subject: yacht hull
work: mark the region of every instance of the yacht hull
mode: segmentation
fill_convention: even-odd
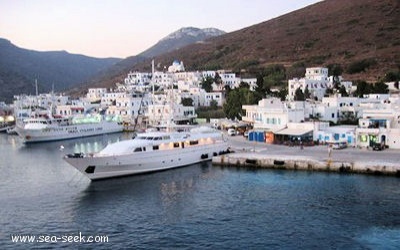
[[[88,156],[82,157],[78,155],[74,157],[67,156],[63,159],[79,171],[92,180],[96,180],[131,175],[139,174],[157,171],[161,171],[174,168],[181,167],[197,163],[211,160],[214,155],[218,155],[227,152],[228,146],[226,142],[217,143],[181,149],[177,152],[170,150],[142,152],[128,155],[108,156]]]

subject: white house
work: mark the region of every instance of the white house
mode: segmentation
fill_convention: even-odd
[[[89,100],[91,102],[99,102],[103,96],[107,91],[107,89],[105,88],[89,88],[87,93],[86,96]]]
[[[400,149],[400,107],[397,103],[390,108],[379,109],[363,110],[363,118],[359,120],[359,126],[356,130],[357,146],[360,147],[372,147],[376,143],[388,146],[389,148]]]
[[[333,88],[334,84],[333,77],[328,77],[328,69],[321,67],[315,67],[313,68],[307,68],[306,71],[305,78],[300,78],[302,79],[295,78],[288,81],[288,96],[289,100],[293,100],[295,96],[296,89],[301,89],[304,94],[307,88],[310,94],[313,99],[321,100],[324,96],[327,88]],[[352,85],[352,83],[347,81],[342,81],[342,77],[339,77],[339,82],[340,80],[341,85],[345,87],[347,92],[350,93]]]
[[[259,101],[258,105],[243,105],[242,107],[246,113],[242,118],[243,121],[253,124],[255,129],[263,129],[272,131],[276,131],[282,129],[286,127],[288,123],[298,123],[304,120],[304,108],[298,105],[289,105],[283,102],[278,98],[267,98]]]
[[[195,112],[194,107],[186,107],[180,104],[170,103],[163,104],[153,104],[149,105],[147,111],[145,115],[148,117],[149,125],[154,126],[167,126],[177,124],[175,125],[182,124],[188,124],[192,123],[197,116]]]
[[[172,87],[172,85],[174,81],[174,75],[170,72],[164,72],[156,71],[153,76],[152,81],[155,85],[163,86],[165,88]]]
[[[152,74],[147,72],[129,72],[127,76],[124,80],[124,85],[126,90],[131,92],[138,91],[147,91],[150,89],[150,85],[152,76]]]
[[[257,78],[242,78],[241,77],[240,82],[242,82],[246,83],[250,86],[250,90],[254,91],[257,85]]]
[[[356,137],[355,139],[356,130],[357,126],[347,125],[343,125],[345,126],[334,126],[330,127],[328,126],[324,128],[317,131],[316,132],[317,135],[314,138],[315,141],[319,141],[319,143],[344,143],[348,146],[352,146],[352,147],[356,145]]]

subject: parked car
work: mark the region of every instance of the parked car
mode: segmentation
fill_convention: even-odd
[[[233,136],[237,134],[236,133],[235,129],[231,128],[232,129],[228,129],[228,134],[229,136]]]
[[[375,143],[374,145],[373,143],[372,149],[375,151],[380,151],[385,149],[385,145],[380,143]]]
[[[336,142],[338,143],[333,143],[332,146],[333,149],[342,149],[347,148],[347,144],[344,142]]]

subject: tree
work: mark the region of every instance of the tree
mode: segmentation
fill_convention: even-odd
[[[355,92],[354,93],[355,96],[362,97],[366,94],[370,94],[371,92],[371,87],[367,82],[363,81],[358,81],[357,84],[357,88]]]
[[[342,74],[343,73],[343,69],[340,64],[331,64],[327,66],[328,70],[329,76],[333,76],[333,80],[334,84],[339,84],[340,82],[339,78]]]
[[[206,92],[211,92],[212,90],[212,85],[214,81],[212,77],[208,76],[207,77],[202,79],[201,86]]]
[[[380,82],[375,83],[372,89],[373,93],[381,94],[385,94],[389,92],[388,87],[385,83],[380,81]]]
[[[288,94],[288,89],[285,87],[281,89],[280,90],[277,95],[277,97],[278,97],[282,100],[280,101],[285,101]]]
[[[239,88],[246,88],[250,89],[250,85],[248,83],[241,81],[239,85]]]
[[[326,88],[324,96],[327,97],[328,97],[334,93],[334,89],[332,88],[328,88],[330,87]]]
[[[258,74],[257,76],[255,92],[259,93],[260,94],[263,99],[266,95],[264,88],[264,79],[262,74]]]
[[[309,90],[308,85],[307,85],[304,92],[304,99],[309,99],[311,96],[311,94]]]
[[[390,71],[386,73],[383,79],[384,82],[394,82],[400,80],[400,71]]]
[[[214,78],[214,82],[218,85],[222,85],[223,83],[221,76],[217,73],[216,73]]]
[[[225,113],[227,118],[232,119],[236,119],[234,118],[241,119],[242,108],[242,104],[240,94],[241,93],[237,90],[239,89],[235,89],[230,91],[226,100],[226,101],[223,106],[223,109]]]
[[[269,94],[271,93],[270,88],[274,86],[282,86],[286,85],[286,71],[284,66],[279,64],[275,64],[277,65],[271,65],[266,68],[263,73],[264,79],[264,91],[266,91],[268,95]]]
[[[297,88],[295,92],[294,100],[297,101],[304,101],[305,99],[305,97],[303,91],[299,88]]]
[[[183,106],[193,106],[193,99],[191,98],[183,98],[182,97],[181,102]]]
[[[340,93],[342,97],[348,97],[349,95],[346,90],[346,88],[342,85],[339,90],[339,94]]]
[[[247,88],[238,88],[231,90],[227,95],[226,101],[223,106],[223,109],[225,113],[227,118],[232,119],[237,119],[241,120],[243,111],[242,108],[243,105],[248,105],[257,104],[258,100],[257,95],[258,94],[252,91],[251,91]]]
[[[211,100],[210,103],[210,109],[213,110],[217,110],[218,108],[218,102],[215,100]]]

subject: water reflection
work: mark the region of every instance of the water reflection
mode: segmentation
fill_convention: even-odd
[[[93,197],[101,197],[101,199],[94,199],[100,202],[102,201],[109,202],[120,197],[129,196],[130,199],[146,197],[157,197],[162,203],[171,201],[172,197],[183,193],[192,191],[199,179],[209,178],[211,173],[210,168],[212,167],[210,162],[207,162],[164,171],[152,173],[136,175],[118,178],[96,181],[91,182],[89,186],[82,192],[83,194],[80,206],[86,207],[88,201],[90,202]]]

